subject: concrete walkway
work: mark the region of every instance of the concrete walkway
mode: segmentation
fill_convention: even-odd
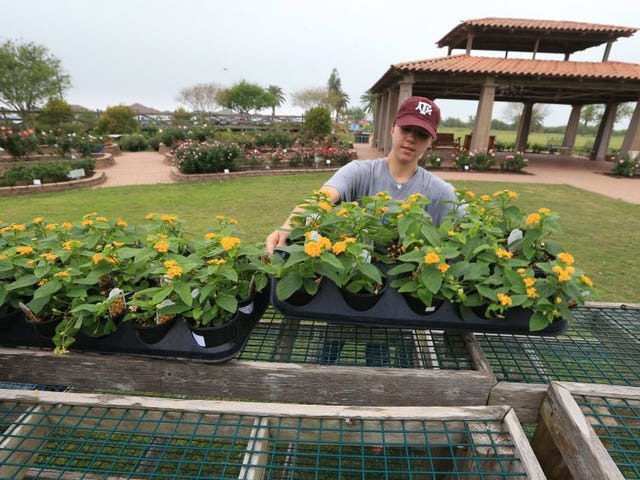
[[[557,155],[543,155],[527,154],[529,166],[525,169],[530,175],[473,172],[469,173],[443,170],[434,172],[440,177],[449,180],[461,180],[465,179],[493,181],[512,183],[534,183],[565,184],[635,204],[640,204],[640,178],[618,178],[604,175],[612,170],[611,162],[601,162]],[[115,165],[104,170],[108,179],[99,188],[127,185],[173,183],[170,173],[170,167],[164,163],[164,156],[156,152],[125,152],[115,158]],[[380,152],[366,144],[354,144],[359,159],[368,159],[382,156]],[[445,158],[449,157],[445,152]]]

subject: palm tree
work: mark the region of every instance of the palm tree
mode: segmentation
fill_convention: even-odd
[[[360,96],[360,103],[363,108],[364,112],[371,114],[372,118],[375,120],[376,109],[377,107],[378,94],[375,94],[369,91],[367,91]]]
[[[278,86],[274,85],[269,85],[267,89],[266,89],[269,94],[273,97],[273,101],[270,105],[272,109],[272,120],[275,116],[275,112],[276,108],[281,106],[284,104],[285,98],[282,88]]]

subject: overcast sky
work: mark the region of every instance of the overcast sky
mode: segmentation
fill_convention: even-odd
[[[452,3],[421,0],[341,0],[245,0],[223,1],[185,0],[111,0],[107,2],[80,0],[2,0],[0,41],[10,40],[32,42],[43,45],[60,60],[73,85],[65,97],[69,103],[102,110],[111,105],[139,103],[161,110],[174,110],[180,106],[175,99],[181,89],[201,83],[214,82],[226,87],[243,80],[263,86],[278,85],[284,90],[288,103],[278,114],[297,114],[301,111],[291,105],[291,94],[304,89],[325,86],[333,68],[337,69],[352,106],[359,106],[361,97],[394,63],[447,56],[446,48],[438,49],[435,43],[461,21],[487,17],[499,17],[581,21],[629,27],[640,27],[640,2],[625,0],[540,0],[532,2],[485,0],[459,0]],[[610,59],[640,64],[640,35],[640,31],[632,37],[619,39],[612,48]],[[444,116],[464,119],[475,114],[476,102],[440,101]],[[603,46],[572,55],[571,60],[600,61],[604,52]],[[545,123],[550,126],[564,123],[569,114],[568,107],[555,107]],[[494,118],[504,118],[505,107],[499,104],[494,110]]]

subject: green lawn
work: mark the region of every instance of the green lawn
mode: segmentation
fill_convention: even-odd
[[[550,144],[557,145],[562,145],[563,138],[563,134],[535,133],[531,132],[528,137],[528,144],[531,146],[535,144],[544,147]],[[490,134],[496,136],[496,142],[503,144],[515,144],[517,131],[499,131],[491,130]],[[593,146],[595,140],[595,136],[577,135],[575,142],[575,149],[579,150],[587,146]],[[471,134],[471,130],[467,128],[463,129],[442,128],[440,131],[454,134],[454,138],[459,138],[462,144],[465,135]],[[624,138],[622,135],[613,135],[608,146],[610,151],[620,149]]]
[[[131,223],[142,222],[148,212],[177,214],[186,224],[187,230],[200,234],[206,231],[211,219],[217,214],[235,217],[249,242],[262,241],[270,231],[281,223],[295,204],[313,190],[320,187],[330,174],[303,174],[285,176],[244,178],[220,182],[156,185],[92,189],[5,198],[0,198],[0,221],[12,223],[30,222],[34,217],[43,216],[48,221],[78,220],[83,214],[95,211],[110,218],[120,217]],[[544,206],[560,213],[563,232],[557,237],[576,258],[577,263],[589,274],[597,285],[590,300],[635,303],[640,303],[637,281],[640,276],[640,260],[637,255],[637,233],[640,229],[640,205],[634,205],[564,185],[519,184],[515,189],[520,195],[520,206],[531,211]],[[457,186],[469,188],[480,194],[508,188],[514,189],[512,184],[495,182],[462,181],[453,183]]]

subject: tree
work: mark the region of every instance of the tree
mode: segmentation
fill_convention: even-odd
[[[335,112],[335,122],[338,122],[339,113],[349,104],[349,96],[342,90],[340,78],[336,68],[334,68],[327,82],[327,88],[328,94],[327,96],[329,104]]]
[[[218,97],[220,104],[225,107],[244,115],[248,115],[252,111],[258,111],[272,105],[273,101],[272,96],[269,92],[257,84],[253,84],[243,80],[242,81],[225,90],[221,91]]]
[[[366,118],[366,114],[363,108],[359,107],[354,107],[352,108],[346,108],[343,112],[343,116],[347,119],[352,123],[359,123]]]
[[[59,128],[64,124],[70,122],[74,119],[74,114],[70,105],[64,100],[60,98],[50,98],[44,107],[40,111],[38,115],[38,121],[42,129]]]
[[[272,118],[275,117],[275,112],[276,108],[281,106],[284,104],[285,98],[284,94],[281,87],[274,85],[268,85],[267,91],[272,97],[272,101],[271,105],[269,105],[272,109]]]
[[[7,41],[0,45],[0,102],[20,114],[25,124],[32,125],[32,114],[39,106],[51,97],[62,98],[64,93],[71,85],[69,76],[63,73],[60,60],[55,57],[43,46],[32,43],[17,44],[11,41]]]
[[[377,106],[378,95],[371,92],[367,91],[360,96],[360,103],[363,108],[365,113],[370,114],[375,119],[376,110]]]
[[[218,97],[221,90],[221,87],[213,83],[203,83],[182,89],[176,99],[180,103],[187,105],[195,112],[199,114],[203,119],[207,114],[211,114],[219,104]]]
[[[534,104],[532,108],[530,127],[530,131],[536,132],[537,131],[541,131],[544,126],[544,120],[549,114],[549,109],[547,105],[543,104]],[[522,113],[523,104],[519,103],[508,103],[505,109],[505,114],[506,118],[516,125],[519,125]]]
[[[583,124],[586,128],[590,123],[596,122],[597,123],[602,116],[604,111],[603,105],[589,104],[587,105],[583,105],[580,111],[580,118],[583,122]]]
[[[326,89],[322,87],[314,87],[292,93],[292,99],[293,105],[300,107],[304,110],[307,111],[314,107],[323,106],[329,108],[328,93]]]
[[[305,115],[304,120],[304,129],[315,137],[325,137],[331,133],[331,114],[328,108],[320,106],[311,108]]]
[[[96,130],[101,133],[119,133],[119,134],[136,132],[138,129],[138,123],[136,120],[136,113],[132,108],[124,105],[110,106],[106,110],[100,117],[96,126]]]

